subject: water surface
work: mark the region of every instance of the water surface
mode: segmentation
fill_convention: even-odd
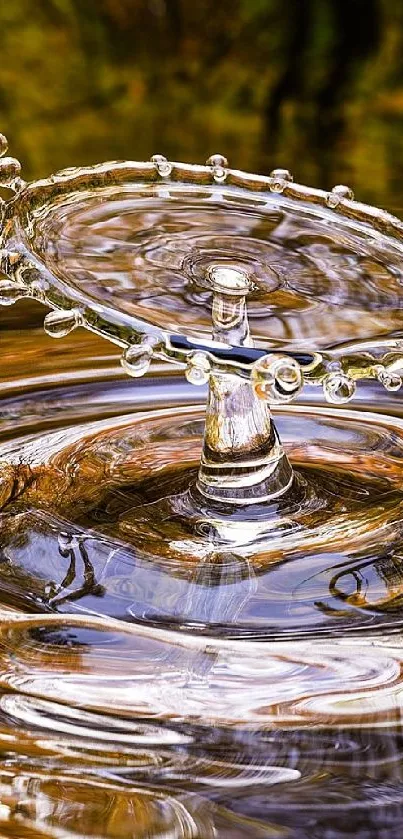
[[[276,411],[275,420],[296,474],[291,490],[283,498],[257,510],[211,509],[195,503],[194,487],[202,442],[205,393],[161,366],[139,384],[123,377],[114,348],[81,331],[56,344],[38,328],[39,308],[20,302],[9,316],[1,344],[7,364],[0,392],[0,748],[2,752],[0,827],[2,836],[132,838],[168,836],[189,839],[259,837],[398,837],[403,816],[400,746],[403,592],[403,424],[400,400],[374,384],[361,388],[350,409],[328,408],[317,389],[307,389],[297,405]],[[211,292],[203,285],[206,267],[217,258],[251,266],[255,284],[251,302],[251,325],[258,342],[270,339],[275,346],[327,346],[330,329],[337,342],[399,334],[401,270],[395,252],[386,261],[378,237],[358,238],[306,216],[297,222],[284,211],[250,210],[222,202],[203,215],[207,193],[196,207],[182,198],[175,203],[107,191],[38,212],[31,234],[33,248],[55,272],[95,296],[165,325],[207,332]]]

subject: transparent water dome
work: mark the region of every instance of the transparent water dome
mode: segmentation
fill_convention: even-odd
[[[125,327],[139,328],[139,321],[172,332],[200,338],[211,336],[211,268],[230,267],[246,272],[250,281],[248,308],[251,334],[257,347],[314,350],[347,341],[370,340],[400,329],[403,240],[403,228],[396,218],[353,201],[351,190],[338,186],[329,194],[293,184],[288,173],[277,169],[269,179],[229,170],[214,164],[204,167],[156,162],[146,164],[124,163],[69,170],[26,187],[6,208],[5,240],[14,260],[31,254],[31,266],[20,266],[20,278],[27,288],[40,275],[43,293],[65,295],[83,308],[93,309],[91,326],[97,328],[94,312],[114,323],[116,336]]]

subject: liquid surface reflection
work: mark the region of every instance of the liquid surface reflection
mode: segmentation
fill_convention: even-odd
[[[400,568],[402,433],[396,401],[383,393],[378,415],[371,412],[376,384],[361,392],[361,410],[314,409],[302,404],[277,412],[276,420],[288,453],[300,478],[294,507],[273,509],[273,522],[288,527],[288,536],[267,538],[267,525],[259,548],[247,543],[240,518],[234,531],[218,524],[207,552],[203,516],[199,541],[186,531],[185,496],[196,470],[201,444],[204,392],[196,404],[194,390],[179,377],[173,382],[160,375],[137,385],[117,377],[112,355],[106,372],[81,369],[77,378],[47,389],[39,364],[35,370],[36,386],[13,392],[11,382],[1,402],[1,600],[0,670],[1,834],[7,837],[201,837],[390,837],[399,836],[403,812],[401,753],[402,648],[400,642],[402,580]],[[161,532],[149,533],[154,511],[169,496],[178,499]],[[286,540],[295,552],[285,564],[280,559]],[[150,548],[161,557],[152,563],[147,558]]]
[[[212,288],[209,279],[210,270],[229,266],[246,272],[251,288],[248,298],[248,316],[254,344],[289,349],[313,350],[348,341],[372,339],[401,328],[402,228],[391,216],[373,227],[355,221],[362,205],[353,203],[344,215],[338,211],[340,197],[334,193],[324,194],[323,206],[310,205],[297,190],[291,198],[274,191],[235,171],[228,184],[210,183],[201,173],[175,174],[184,183],[154,183],[154,170],[129,171],[130,184],[122,183],[124,172],[117,164],[106,164],[98,170],[69,170],[31,187],[10,212],[10,227],[16,243],[22,234],[26,245],[54,277],[63,282],[76,294],[132,319],[139,318],[166,330],[201,337],[211,337]]]
[[[400,351],[402,230],[398,221],[378,214],[372,227],[362,219],[360,205],[323,192],[312,203],[271,191],[241,190],[233,182],[224,188],[214,168],[201,171],[203,184],[166,184],[153,164],[144,164],[150,183],[124,185],[125,167],[105,165],[89,171],[59,174],[38,187],[29,186],[8,209],[6,266],[14,265],[5,294],[44,300],[64,288],[71,296],[52,298],[54,334],[67,336],[57,356],[58,379],[52,377],[52,339],[37,330],[38,308],[29,305],[30,330],[18,335],[18,318],[10,314],[3,352],[8,363],[0,393],[0,836],[117,839],[260,839],[332,839],[400,836],[403,811],[401,751],[403,582],[403,420],[400,400],[378,382],[362,383],[348,409],[325,405],[315,387],[307,385],[293,405],[276,409],[267,445],[282,450],[277,462],[291,464],[280,492],[243,496],[205,492],[197,476],[203,442],[206,394],[161,364],[138,384],[122,377],[114,350],[90,334],[67,334],[81,322],[122,344],[139,318],[148,326],[206,338],[211,331],[212,277],[244,276],[252,338],[260,345],[289,349],[343,345],[332,363],[340,371],[347,340],[354,366],[388,334]],[[233,391],[226,392],[229,372],[223,378],[224,395],[207,440],[222,439],[243,471],[242,450],[231,422],[220,439],[219,423],[228,419]],[[227,459],[218,445],[215,459],[204,458],[204,476]],[[67,302],[85,300],[86,314],[60,310]],[[391,391],[402,385],[398,366],[384,385]],[[19,246],[32,249],[40,269],[19,256]],[[244,409],[245,426],[257,415]]]

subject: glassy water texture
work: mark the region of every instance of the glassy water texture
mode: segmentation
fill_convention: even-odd
[[[197,508],[190,502],[202,445],[205,393],[160,369],[139,384],[118,376],[110,346],[79,335],[80,364],[71,337],[59,345],[61,377],[51,384],[47,355],[56,347],[45,335],[36,343],[35,370],[25,363],[37,337],[23,336],[18,362],[7,344],[12,374],[2,382],[0,440],[1,617],[0,634],[0,835],[8,837],[173,837],[189,839],[400,837],[403,818],[401,735],[403,580],[403,427],[399,400],[374,385],[362,387],[350,410],[323,406],[313,388],[295,405],[276,411],[276,423],[297,477],[290,494],[258,512],[252,526],[247,513]],[[393,252],[385,263],[376,240],[364,241],[308,216],[300,221],[279,209],[242,212],[240,206],[203,208],[207,197],[150,203],[147,195],[133,197],[123,191],[94,196],[78,195],[38,211],[31,232],[32,249],[43,255],[57,277],[69,276],[94,299],[101,294],[133,315],[206,335],[210,329],[211,290],[203,283],[209,263],[247,265],[254,278],[249,320],[257,343],[270,338],[273,346],[293,348],[368,339],[399,330],[401,270]]]
[[[255,344],[288,349],[326,348],[332,344],[384,335],[401,327],[402,248],[389,240],[389,251],[376,232],[362,225],[350,224],[323,208],[300,206],[280,194],[269,197],[242,190],[173,184],[159,187],[150,184],[72,191],[68,200],[49,189],[47,200],[36,207],[34,195],[26,207],[29,245],[49,270],[95,300],[101,300],[131,316],[148,320],[164,329],[202,336],[211,335],[212,294],[207,275],[211,266],[232,266],[246,271],[253,287],[248,299],[248,315]]]

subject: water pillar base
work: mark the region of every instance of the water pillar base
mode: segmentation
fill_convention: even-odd
[[[283,494],[291,485],[293,477],[292,468],[285,453],[273,422],[267,397],[273,391],[266,385],[275,381],[275,373],[282,372],[293,392],[296,369],[293,361],[272,354],[266,366],[262,364],[261,373],[253,382],[244,379],[235,373],[225,373],[213,367],[209,377],[209,392],[207,404],[204,443],[197,483],[198,490],[207,498],[232,504],[245,505],[267,502]],[[249,279],[245,273],[232,267],[227,268],[221,267],[210,271],[213,293],[212,319],[213,323],[213,339],[226,343],[251,346],[246,306],[246,297],[250,287]]]

